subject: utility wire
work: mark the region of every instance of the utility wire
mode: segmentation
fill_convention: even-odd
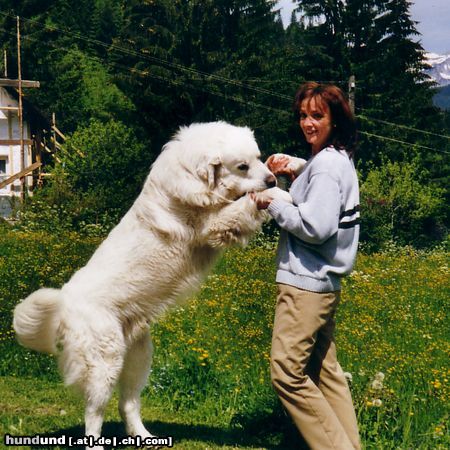
[[[99,57],[91,55],[87,55],[85,57],[101,64],[105,64],[111,67],[114,67],[124,71],[137,74],[143,77],[149,77],[160,81],[164,81],[174,85],[182,86],[183,85],[191,89],[207,93],[230,100],[247,105],[287,114],[289,114],[286,110],[269,106],[249,100],[246,100],[233,95],[224,94],[204,87],[200,87],[189,84],[185,81],[169,78],[162,75],[158,75],[147,70],[145,71],[134,68],[118,63],[110,62],[106,62]],[[66,47],[58,46],[50,42],[45,42],[44,44],[59,50],[71,50]],[[29,37],[26,35],[21,38],[30,41],[42,43],[39,39]],[[3,28],[0,29],[9,34],[13,35],[15,34]]]
[[[193,86],[192,84],[187,85],[186,81],[173,79],[152,73],[148,71],[144,71],[123,65],[119,63],[107,62],[107,65],[118,68],[125,71],[137,74],[144,77],[149,77],[175,85],[179,86],[183,85],[195,90],[207,93],[230,100],[232,100],[247,105],[254,106],[278,112],[287,113],[285,110],[258,103],[252,101],[248,101],[232,95],[230,96],[202,87]],[[411,147],[413,146],[446,154],[450,154],[450,152],[426,146],[420,144],[416,144],[363,131],[359,131],[358,133],[371,137],[392,142],[394,142]],[[103,64],[106,63],[100,58],[92,55],[88,55],[87,58]],[[68,48],[59,46],[49,42],[44,43],[56,49],[70,50]],[[23,38],[35,42],[40,42],[39,40],[25,35]],[[3,28],[3,31],[12,35],[15,34]]]
[[[438,152],[446,154],[450,154],[450,152],[426,146],[419,144],[412,143],[384,136],[382,136],[375,134],[363,131],[358,131],[358,133],[379,139],[394,142],[411,147],[417,147],[422,148],[436,152]]]
[[[167,66],[215,80],[227,83],[282,99],[291,101],[292,97],[262,88],[258,88],[236,80],[187,67],[181,64],[172,62],[146,54],[118,46],[114,44],[108,44],[102,41],[86,37],[78,33],[52,26],[46,25],[34,19],[22,18],[26,21],[40,25],[46,29],[54,30],[71,35],[79,39],[99,45],[107,49],[113,49],[125,54],[136,56],[140,58],[158,62]],[[197,87],[190,85],[190,88],[242,103],[280,112],[285,112],[285,110],[280,109],[254,102],[241,99],[239,97],[226,95],[207,89]],[[123,70],[127,70],[136,73],[178,85],[186,84],[181,81],[177,81],[158,75],[132,68],[116,63],[110,62],[106,64],[117,67],[121,66]],[[433,135],[450,140],[450,136],[442,135],[377,119],[370,118],[362,115],[356,115],[361,119],[369,121],[373,121],[430,135]],[[359,133],[365,135],[395,142],[405,145],[419,147],[448,154],[450,153],[442,150],[436,149],[419,144],[414,144],[392,138],[381,136],[368,132],[360,131]],[[67,50],[69,49],[44,42],[54,48]],[[0,14],[8,17],[15,18],[13,15],[0,11]],[[98,57],[88,56],[89,57],[105,64],[105,62]],[[42,42],[36,39],[24,36],[24,38],[38,42]],[[8,30],[2,29],[6,32],[12,35]]]
[[[173,62],[153,56],[147,53],[144,53],[122,47],[115,44],[108,44],[100,40],[89,38],[78,33],[72,31],[61,29],[52,25],[50,26],[33,19],[21,18],[25,21],[38,24],[49,30],[54,30],[71,35],[81,40],[95,44],[105,48],[109,50],[112,49],[122,53],[151,61],[184,71],[197,74],[204,78],[214,79],[226,83],[231,84],[260,93],[291,101],[293,97],[286,95],[277,93],[277,92],[263,88],[255,87],[242,82],[219,75],[213,74],[188,67],[179,63]],[[0,10],[0,14],[9,17],[13,18],[16,17]]]
[[[250,90],[261,93],[292,102],[292,97],[287,95],[281,94],[275,91],[250,85],[244,82],[232,79],[219,75],[206,72],[191,68],[179,63],[174,63],[167,60],[133,50],[128,49],[114,44],[108,44],[102,41],[90,38],[66,29],[62,29],[52,25],[47,25],[35,19],[30,19],[21,17],[28,22],[35,23],[46,29],[55,30],[73,36],[77,38],[103,47],[107,49],[113,49],[125,54],[157,62],[184,71],[190,72],[204,77],[213,79],[238,86]],[[364,120],[378,122],[383,124],[421,133],[439,137],[450,140],[450,136],[435,133],[390,122],[368,117],[364,115],[355,116]],[[0,10],[0,14],[12,18],[17,17]],[[320,82],[333,83],[343,83],[343,81],[329,80]],[[252,79],[251,81],[269,82],[271,80],[262,80]]]
[[[371,121],[381,123],[387,125],[404,129],[411,131],[422,133],[450,140],[450,136],[431,132],[411,127],[386,121],[365,116],[365,115],[358,114],[356,117],[362,119],[366,121]]]

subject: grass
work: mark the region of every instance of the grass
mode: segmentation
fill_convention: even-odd
[[[245,249],[233,249],[226,254],[194,299],[167,315],[151,329],[156,350],[149,385],[143,393],[143,415],[150,430],[159,436],[174,436],[175,449],[282,449],[299,448],[296,433],[271,389],[268,370],[268,361],[275,297],[274,272],[274,246],[261,240]],[[411,249],[395,249],[385,254],[359,255],[354,273],[344,281],[342,302],[338,311],[337,344],[341,366],[353,376],[351,387],[357,412],[364,448],[372,450],[447,449],[450,445],[448,425],[450,397],[448,278],[448,254],[442,251],[418,252]],[[42,234],[4,232],[0,236],[0,348],[2,356],[0,364],[0,434],[24,435],[45,434],[83,436],[83,406],[80,399],[62,385],[53,359],[27,351],[16,344],[11,329],[11,309],[18,300],[40,286],[59,286],[88,258],[98,241],[84,240],[72,235],[63,239]],[[108,406],[104,434],[108,436],[125,434],[117,412],[117,397]]]
[[[2,397],[0,404],[3,414],[0,424],[0,431],[2,435],[6,433],[17,436],[43,434],[49,435],[82,437],[84,429],[82,420],[83,412],[78,396],[58,382],[32,379],[33,378],[1,377],[0,382],[0,390]],[[168,412],[163,405],[153,405],[146,400],[142,410],[144,417],[148,418],[145,423],[152,432],[162,436],[176,436],[174,448],[183,449],[191,449],[220,448],[227,449],[240,448],[256,448],[240,433],[223,426],[219,420],[198,421],[188,411],[174,412]],[[117,412],[118,399],[115,394],[107,409],[104,436],[125,436],[125,431]]]

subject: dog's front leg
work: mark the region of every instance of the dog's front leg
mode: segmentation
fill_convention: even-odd
[[[267,217],[266,213],[257,209],[256,204],[248,195],[246,195],[224,207],[216,214],[211,217],[204,225],[204,232],[208,245],[214,248],[219,248],[228,246],[234,244],[246,244],[253,233],[260,229],[262,223]]]

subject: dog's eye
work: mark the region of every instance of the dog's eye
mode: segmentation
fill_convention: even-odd
[[[237,168],[242,171],[248,171],[249,169],[249,165],[244,163],[242,164],[240,164]]]

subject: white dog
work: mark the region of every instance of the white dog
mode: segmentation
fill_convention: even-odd
[[[183,127],[165,147],[154,164],[141,193],[132,207],[100,246],[85,267],[81,268],[61,289],[40,289],[18,304],[14,313],[14,328],[21,344],[34,350],[57,354],[66,383],[80,388],[86,402],[85,416],[86,436],[100,437],[104,410],[116,383],[120,390],[119,409],[129,435],[152,436],[145,428],[140,417],[140,393],[148,378],[152,348],[149,333],[149,323],[155,320],[170,306],[190,295],[197,288],[223,248],[232,243],[245,243],[260,226],[265,217],[247,193],[261,191],[276,185],[275,177],[260,160],[260,152],[250,129],[220,122]],[[278,195],[289,195],[275,188]]]

